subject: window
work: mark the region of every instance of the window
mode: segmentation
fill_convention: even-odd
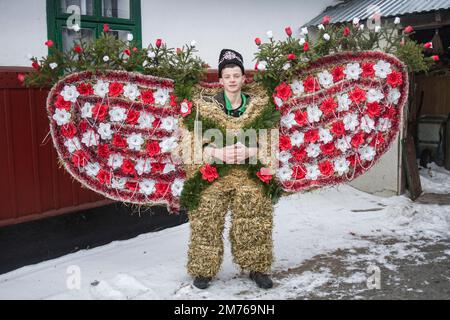
[[[110,29],[109,33],[123,40],[127,40],[127,34],[132,33],[139,46],[142,47],[141,15],[140,0],[47,0],[47,12],[48,38],[53,40],[56,46],[67,51],[72,49],[75,40],[81,39],[87,41],[94,39],[100,36],[103,31],[103,26],[105,23],[109,24]],[[69,27],[68,21],[74,23],[73,16],[74,11],[80,12],[80,31],[76,32]]]

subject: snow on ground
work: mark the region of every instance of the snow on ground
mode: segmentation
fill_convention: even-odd
[[[322,267],[317,271],[290,272],[314,257],[338,250],[347,250],[351,254],[345,258],[351,272],[351,264],[363,260],[371,261],[389,269],[395,269],[387,257],[395,254],[397,258],[411,257],[420,263],[423,256],[416,247],[407,246],[409,239],[422,239],[423,244],[450,238],[450,206],[429,205],[414,203],[404,196],[382,198],[359,191],[347,185],[326,188],[303,194],[295,194],[282,199],[275,207],[274,220],[274,243],[275,261],[273,267],[274,274],[278,274],[275,287],[270,290],[259,290],[252,281],[232,263],[228,239],[225,243],[225,256],[220,273],[207,290],[200,290],[192,286],[192,280],[185,272],[189,233],[188,224],[152,233],[145,234],[126,241],[119,241],[97,248],[77,252],[60,258],[19,269],[0,276],[0,299],[294,299],[311,292],[333,279],[333,274],[328,267]],[[427,192],[448,192],[450,188],[450,172],[438,167],[431,167],[431,175],[421,170],[421,180]],[[368,274],[355,269],[352,275],[338,281],[348,284],[366,282]],[[399,239],[398,243],[390,245],[376,245],[368,239],[382,237]],[[364,254],[350,255],[359,248],[366,248]],[[319,297],[324,293],[317,292]]]

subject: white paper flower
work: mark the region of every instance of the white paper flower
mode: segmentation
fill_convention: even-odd
[[[331,40],[330,39],[330,35],[327,33],[326,32],[323,36],[323,38],[327,41]]]
[[[175,179],[171,186],[171,191],[173,195],[173,196],[178,197],[181,195],[184,185],[185,180],[180,179],[176,178],[178,179]]]
[[[283,166],[278,169],[276,174],[280,181],[286,181],[291,179],[292,175],[292,169],[288,166]]]
[[[148,195],[152,194],[155,190],[156,189],[155,186],[156,182],[154,180],[148,179],[144,179],[140,182],[139,183],[139,187],[140,192],[146,195]]]
[[[388,131],[391,127],[392,125],[390,119],[386,118],[383,118],[379,119],[379,122],[376,128],[377,128],[378,131],[384,132]]]
[[[285,63],[282,68],[282,69],[286,71],[287,70],[291,67],[290,63]]]
[[[94,146],[98,145],[99,137],[99,136],[94,130],[90,129],[83,134],[81,142],[85,144],[88,147]]]
[[[148,65],[148,61],[146,59],[142,64],[143,67],[146,67]]]
[[[267,63],[264,61],[260,61],[259,63],[258,61],[257,68],[260,71],[265,71],[267,68]]]
[[[358,25],[360,20],[360,18],[356,17],[354,18],[353,19],[353,23],[354,25]]]
[[[129,33],[128,33],[127,36],[127,41],[133,41],[133,37],[134,39],[133,34]]]
[[[321,151],[320,146],[318,144],[310,143],[306,149],[306,150],[308,157],[316,158],[320,153]]]
[[[304,133],[302,132],[297,131],[289,138],[291,139],[291,143],[293,146],[297,146],[297,147],[301,145],[304,141]]]
[[[324,71],[319,73],[318,74],[318,80],[322,87],[327,88],[331,87],[333,84],[333,77],[331,73],[327,70]]]
[[[317,179],[320,175],[320,171],[318,167],[318,165],[306,165],[306,178],[312,180],[317,180]]]
[[[197,43],[195,40],[192,40],[190,44],[192,46],[190,47],[194,47],[198,44]]]
[[[124,178],[115,177],[111,179],[111,187],[115,189],[123,190],[128,179]]]
[[[94,86],[94,93],[99,96],[103,98],[104,96],[108,94],[109,90],[109,83],[101,80],[99,80]]]
[[[64,143],[64,144],[67,148],[70,154],[76,151],[81,149],[81,145],[79,139],[76,137],[71,138],[73,139],[67,139]]]
[[[183,101],[180,105],[180,109],[181,113],[187,113],[189,110],[189,104],[185,101]]]
[[[115,106],[117,107],[112,107],[109,111],[109,113],[110,121],[115,122],[121,122],[125,120],[126,120],[127,116],[126,109],[121,107],[119,107]]]
[[[302,45],[304,45],[306,41],[307,40],[303,37],[302,36],[299,40],[299,44]]]
[[[98,132],[103,140],[108,140],[112,138],[113,131],[111,129],[111,124],[109,123],[100,123],[99,126],[97,133]]]
[[[359,27],[360,30],[363,31],[365,27],[364,24],[361,24]]]
[[[358,118],[357,114],[355,114],[351,113],[344,116],[343,121],[345,129],[345,130],[354,131],[355,129],[359,124]]]
[[[337,140],[335,144],[336,148],[340,150],[341,152],[345,152],[346,151],[351,147],[350,142],[351,142],[351,138],[349,136],[345,136]]]
[[[375,130],[374,120],[367,115],[365,115],[361,120],[361,128],[364,132],[369,133],[373,130]]]
[[[300,95],[304,92],[304,88],[303,83],[297,80],[294,80],[291,85],[290,85],[294,95]]]
[[[348,63],[346,66],[346,67],[343,72],[346,74],[346,79],[357,80],[359,79],[361,72],[362,74],[362,70],[360,67],[359,63]]]
[[[52,63],[50,63],[49,66],[52,70],[58,67],[58,64],[54,62]]]
[[[291,112],[287,114],[283,116],[282,115],[280,122],[282,126],[288,128],[288,129],[292,128],[292,126],[296,125],[295,116],[292,112]]]
[[[375,33],[379,33],[381,30],[381,26],[376,26],[375,29]]]
[[[277,155],[278,160],[282,162],[283,163],[287,163],[292,157],[291,153],[288,151],[281,151],[283,152],[279,152]]]
[[[398,17],[397,16],[394,20],[394,24],[400,24],[400,18]]]
[[[66,85],[65,85],[63,90],[62,90],[60,94],[64,99],[65,101],[76,102],[77,99],[79,95],[80,95],[75,86],[71,85],[72,86]]]
[[[92,177],[95,177],[98,173],[100,169],[100,166],[98,162],[92,163],[88,162],[86,166],[84,167],[86,174]]]
[[[103,58],[104,63],[105,62],[108,62],[110,60],[109,56],[105,55]]]
[[[394,88],[390,90],[388,94],[388,99],[387,97],[388,102],[394,104],[398,104],[399,99],[401,95],[399,90],[396,88]]]
[[[144,142],[144,140],[141,133],[137,133],[139,134],[131,134],[127,139],[128,148],[131,150],[141,151],[141,147]]]
[[[175,118],[171,116],[169,116],[161,119],[161,123],[160,127],[165,130],[170,132],[176,129],[178,124],[178,120]]]
[[[55,109],[55,113],[52,118],[56,121],[58,126],[61,126],[70,122],[71,114],[67,111],[63,109],[57,109],[59,108]]]
[[[149,159],[148,158],[144,159],[145,158],[139,158],[136,162],[135,168],[137,173],[140,175],[144,174],[142,173],[146,173],[150,172],[151,168],[152,167]]]
[[[92,110],[94,106],[89,103],[90,102],[85,102],[82,108],[81,109],[81,117],[84,118],[88,118],[92,117]]]
[[[367,101],[368,103],[377,102],[381,101],[384,97],[384,95],[382,91],[378,89],[374,89],[372,88],[368,90],[367,95]]]
[[[155,117],[151,114],[147,112],[141,112],[138,121],[138,127],[143,129],[147,129],[152,127],[155,120]]]
[[[176,137],[165,137],[167,138],[163,138],[161,142],[159,143],[161,151],[161,152],[166,153],[164,152],[169,152],[176,148],[178,145]]]
[[[379,60],[376,65],[372,66],[375,71],[375,76],[385,79],[389,73],[390,74],[392,72],[391,69],[391,64],[383,60]]]
[[[350,163],[346,158],[342,157],[338,158],[334,161],[334,167],[335,173],[336,171],[338,175],[341,176],[345,173],[348,172]]]
[[[154,95],[155,103],[157,104],[164,105],[169,98],[169,94],[170,94],[169,90],[165,88],[158,88]]]
[[[360,154],[360,159],[364,161],[372,161],[375,155],[375,150],[373,147],[366,145],[367,146],[363,146],[358,149],[358,153]]]
[[[319,108],[318,106],[308,106],[307,109],[308,120],[310,123],[315,122],[319,122],[322,114],[322,112]]]
[[[308,28],[307,27],[303,27],[302,29],[301,27],[301,34],[303,35],[307,35],[308,33]]]
[[[123,156],[120,154],[111,153],[109,156],[108,161],[108,166],[109,166],[114,169],[120,168],[123,162]]]
[[[273,38],[273,32],[270,30],[269,29],[266,33],[266,34],[269,39]]]
[[[123,95],[129,99],[133,101],[140,95],[140,92],[136,84],[128,84],[123,87],[124,92]]]
[[[325,144],[326,144],[332,141],[333,140],[333,136],[331,134],[329,129],[319,128],[319,140]]]
[[[171,163],[166,163],[163,170],[163,174],[166,174],[176,170],[175,166]]]
[[[342,94],[344,95],[339,95],[337,96],[338,104],[337,111],[340,112],[349,110],[349,108],[352,102],[351,101],[348,96],[348,94]]]
[[[276,96],[274,99],[275,103],[278,107],[281,107],[283,104],[284,103],[282,99]]]
[[[148,55],[147,53],[148,58],[151,58],[152,59],[156,57],[156,54],[152,51],[148,51]]]
[[[319,30],[324,30],[325,28],[323,24],[319,24],[318,27]]]

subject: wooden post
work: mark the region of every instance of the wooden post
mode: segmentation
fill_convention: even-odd
[[[410,191],[410,196],[411,200],[415,200],[419,197],[422,192],[421,183],[416,160],[416,156],[414,142],[411,136],[407,136],[403,141],[402,145],[403,147],[403,162],[405,170],[406,179],[409,191]]]
[[[446,125],[446,142],[445,149],[444,166],[446,170],[450,170],[450,116],[447,120]]]

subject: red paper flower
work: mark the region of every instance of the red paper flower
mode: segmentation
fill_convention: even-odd
[[[82,53],[83,50],[82,50],[81,46],[77,44],[77,46],[76,44],[73,48],[73,51],[79,54]]]
[[[432,46],[432,42],[428,42],[424,44],[424,48],[427,49],[431,48]]]
[[[375,71],[373,67],[375,65],[372,63],[363,63],[362,66],[362,76],[365,77],[373,77],[375,73]]]
[[[291,27],[286,27],[285,30],[286,34],[290,37],[292,35],[292,31]]]
[[[155,101],[154,97],[153,92],[152,90],[148,90],[144,91],[141,91],[141,92],[140,96],[143,103],[153,105]]]
[[[349,27],[345,27],[343,33],[343,34],[346,38],[350,33],[350,28]]]
[[[132,192],[137,192],[139,189],[139,184],[136,182],[131,181],[127,181],[125,184],[125,188]]]
[[[317,129],[312,129],[306,132],[305,131],[304,138],[304,142],[309,143],[314,143],[319,140],[319,130]]]
[[[330,23],[331,17],[327,15],[328,16],[324,16],[322,20],[322,24],[325,25]]]
[[[341,80],[344,79],[345,75],[344,71],[344,67],[342,66],[337,66],[331,70],[333,71],[331,72],[333,77],[333,81],[336,82]]]
[[[89,125],[89,123],[84,119],[79,122],[78,127],[80,131],[80,132],[85,133]]]
[[[200,168],[200,171],[202,175],[202,179],[208,181],[208,182],[212,182],[219,177],[217,170],[217,169],[209,164],[206,164]]]
[[[162,43],[162,39],[157,39],[155,43],[156,47],[159,47],[157,48],[161,47]]]
[[[437,62],[437,61],[441,60],[440,59],[438,55],[434,55],[433,54],[432,59]]]
[[[367,104],[367,111],[368,115],[372,118],[379,116],[381,112],[381,109],[379,103],[375,101],[376,102],[368,103]]]
[[[293,149],[291,153],[295,160],[300,161],[301,161],[306,158],[307,154],[305,149],[304,147],[302,148],[297,148]]]
[[[329,142],[331,143],[324,144],[320,146],[320,148],[323,153],[324,154],[329,156],[333,155],[335,151],[335,147],[334,142]]]
[[[326,100],[325,100],[321,103],[320,108],[325,115],[327,115],[333,113],[337,106],[337,104],[332,97],[331,97]]]
[[[391,119],[395,118],[397,115],[398,111],[395,107],[391,106],[389,107],[387,107],[383,115],[383,116],[388,118]]]
[[[299,165],[297,165],[292,168],[292,177],[297,180],[303,179],[306,175],[306,171],[304,167]]]
[[[52,47],[54,44],[55,43],[51,40],[47,40],[45,43],[46,46],[48,47]]]
[[[69,101],[65,101],[63,97],[60,94],[57,98],[56,103],[55,101],[55,106],[60,109],[64,109],[68,111],[70,111],[72,103]]]
[[[108,106],[106,105],[104,105],[99,102],[99,103],[96,104],[92,109],[93,118],[97,120],[98,121],[103,121],[108,113]]]
[[[271,175],[270,173],[270,169],[266,168],[261,168],[256,174],[257,177],[262,181],[267,184],[269,184],[273,177],[272,173]]]
[[[295,121],[301,126],[307,123],[308,115],[307,117],[307,112],[302,112],[301,110],[297,110],[294,117]]]
[[[25,81],[25,75],[21,73],[20,72],[17,76],[18,81],[22,83]]]
[[[162,198],[167,194],[169,185],[164,183],[157,183],[155,184],[155,188],[154,197],[157,198]]]
[[[318,82],[313,76],[310,76],[303,80],[303,84],[305,92],[312,92],[320,90],[320,86]]]
[[[40,68],[40,66],[38,62],[37,61],[33,61],[32,63],[32,67],[36,70],[39,70]]]
[[[409,25],[410,26],[405,27],[404,32],[407,34],[412,33],[414,31],[413,27]]]
[[[261,43],[261,39],[257,37],[258,38],[254,38],[256,39],[254,40],[256,45],[258,45],[258,47]]]
[[[152,163],[151,170],[152,173],[162,173],[165,167],[165,164],[163,163],[154,162],[156,163]]]
[[[111,173],[102,169],[100,169],[96,176],[100,183],[108,185],[111,183]]]
[[[119,149],[123,149],[127,147],[127,144],[126,139],[125,139],[119,134],[114,134],[112,140],[112,145]]]
[[[275,88],[275,95],[284,101],[288,100],[292,95],[292,91],[290,86],[284,82],[283,82]]]
[[[375,135],[370,143],[370,146],[375,147],[378,145],[385,143],[384,134],[380,132]]]
[[[334,173],[334,169],[333,165],[330,161],[326,160],[327,161],[320,162],[318,166],[319,166],[319,169],[323,176],[328,176]]]
[[[61,127],[61,132],[63,136],[69,139],[73,138],[76,135],[77,131],[77,130],[74,124],[72,123],[67,123]]]
[[[123,86],[122,84],[117,82],[114,82],[109,85],[109,96],[114,97],[116,97],[123,93]]]
[[[290,150],[292,148],[291,141],[289,137],[290,136],[282,135],[279,139],[279,149],[282,151]]]
[[[109,146],[106,144],[99,144],[97,148],[97,151],[99,156],[104,158],[108,158],[110,154]]]
[[[189,101],[185,99],[181,102],[180,107],[180,113],[182,117],[185,117],[191,113],[192,107],[192,102]]]
[[[360,145],[364,143],[365,139],[364,138],[364,134],[363,132],[359,132],[353,136],[351,140],[351,144],[355,149],[359,147]]]
[[[92,95],[94,92],[92,87],[91,84],[81,83],[81,84],[77,86],[77,91],[82,95]]]
[[[175,107],[177,106],[176,97],[175,95],[171,94],[170,97],[170,105],[171,107]]]
[[[147,154],[151,157],[153,157],[161,152],[160,146],[158,142],[156,141],[152,141],[147,143],[146,148]]]
[[[355,166],[357,159],[355,154],[350,156],[349,156],[346,158],[347,162],[348,160],[351,166]]]
[[[82,150],[78,150],[74,152],[71,159],[73,164],[77,167],[83,167],[87,165],[89,158],[88,154],[84,151]]]
[[[403,84],[402,74],[401,73],[394,70],[389,74],[387,76],[387,83],[393,87],[395,88],[396,87]]]
[[[135,125],[137,122],[140,116],[140,112],[133,109],[129,109],[127,113],[127,117],[126,122],[128,124]]]
[[[108,33],[109,29],[109,25],[108,24],[104,24],[103,27],[103,31],[104,33]]]
[[[366,101],[366,93],[364,90],[357,87],[352,91],[349,94],[349,96],[350,100],[357,104],[359,104],[365,101]]]
[[[125,159],[122,164],[121,167],[122,172],[125,174],[133,175],[136,174],[135,166],[133,162],[129,159]]]
[[[337,121],[332,124],[332,128],[331,131],[335,136],[339,137],[345,134],[345,126],[343,122],[341,121]]]
[[[309,44],[310,43],[306,42],[303,44],[303,48],[304,52],[310,51],[309,50]]]
[[[296,58],[295,54],[291,53],[290,54],[289,53],[287,57],[288,59],[289,60],[295,60]]]
[[[130,50],[127,48],[123,50],[123,53],[128,56],[132,55],[131,54]]]

